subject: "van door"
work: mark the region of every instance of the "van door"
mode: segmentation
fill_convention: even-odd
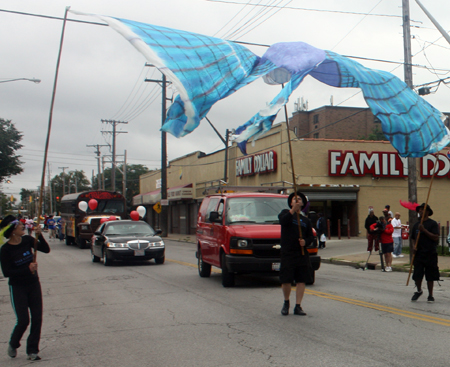
[[[225,203],[224,199],[221,199],[218,205],[216,210],[219,214],[219,217],[221,221],[220,223],[212,223],[212,227],[213,235],[211,239],[211,247],[213,259],[213,264],[219,267],[220,263],[220,255],[221,245],[225,243],[226,239],[226,229],[224,225],[223,218]]]
[[[200,222],[199,225],[198,232],[199,240],[201,244],[201,248],[203,259],[207,262],[211,264],[215,264],[214,259],[214,251],[213,247],[215,242],[214,237],[215,233],[214,225],[210,222],[209,217],[211,211],[216,211],[217,206],[219,202],[219,198],[210,198],[205,214],[204,221]]]

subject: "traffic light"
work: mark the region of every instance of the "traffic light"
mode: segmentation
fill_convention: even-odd
[[[58,195],[56,198],[57,202],[61,201],[60,200],[60,197]]]

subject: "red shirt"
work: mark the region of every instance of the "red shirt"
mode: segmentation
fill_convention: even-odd
[[[380,237],[381,243],[387,244],[389,243],[393,243],[393,239],[392,234],[394,230],[394,229],[392,225],[393,224],[387,223],[384,231],[380,233]],[[371,225],[370,228],[372,231],[374,230],[377,224],[378,223],[375,223]]]

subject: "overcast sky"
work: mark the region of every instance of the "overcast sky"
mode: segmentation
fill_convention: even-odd
[[[300,41],[344,55],[392,61],[388,63],[368,60],[356,60],[368,67],[389,71],[403,79],[402,0],[396,0],[228,0],[218,1],[196,0],[71,0],[0,0],[0,9],[63,18],[66,5],[78,11],[112,16],[234,40],[269,45],[277,42]],[[142,164],[151,169],[160,168],[161,89],[154,83],[144,83],[145,78],[159,79],[161,75],[158,70],[144,66],[146,59],[121,36],[109,27],[71,22],[67,23],[57,89],[48,159],[52,177],[62,171],[59,167],[69,167],[65,170],[83,170],[89,179],[97,166],[94,151],[89,145],[110,143],[110,136],[101,132],[112,130],[110,125],[102,124],[101,119],[112,119],[130,122],[117,128],[128,133],[117,135],[117,155],[127,150],[128,164]],[[2,184],[3,192],[17,196],[21,188],[36,189],[40,184],[51,97],[63,21],[0,11],[0,81],[16,78],[37,78],[43,80],[40,84],[24,81],[0,83],[0,117],[11,120],[23,135],[21,151],[24,173],[11,177],[12,184]],[[419,85],[450,77],[450,47],[414,1],[410,0],[413,64],[421,66],[413,68],[413,84]],[[267,85],[258,80],[214,106],[207,116],[223,136],[226,129],[236,128],[249,119],[278,93],[280,87]],[[361,107],[366,105],[359,90],[331,88],[308,77],[293,94],[288,105],[288,114],[292,115],[295,100],[302,97],[307,101],[309,110],[330,104],[331,96],[334,105]],[[224,148],[223,144],[204,119],[198,129],[184,138],[177,139],[168,134],[168,160],[199,150],[208,153]],[[421,0],[422,4],[432,13],[445,30],[450,30],[450,0]],[[442,112],[450,112],[450,88],[442,82],[426,99]],[[69,15],[70,19],[99,22],[96,18]],[[252,52],[261,56],[265,51],[264,47],[250,46]],[[246,3],[284,7],[272,9],[247,5]],[[102,147],[102,154],[110,154],[108,147]],[[283,112],[275,122],[285,121]],[[177,91],[169,89],[169,97]]]

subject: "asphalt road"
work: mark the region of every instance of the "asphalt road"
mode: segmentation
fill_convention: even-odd
[[[90,251],[66,246],[63,242],[51,241],[52,253],[38,255],[39,270],[44,296],[44,321],[41,340],[41,366],[238,366],[446,366],[448,362],[448,336],[450,329],[449,291],[446,282],[435,291],[435,304],[427,304],[425,295],[413,304],[410,299],[414,291],[413,286],[405,287],[405,274],[358,270],[352,267],[323,264],[316,276],[316,284],[308,288],[302,305],[308,316],[281,316],[282,294],[276,277],[238,276],[235,288],[221,287],[220,271],[213,271],[211,278],[200,278],[197,273],[194,244],[167,241],[166,262],[163,266],[151,263],[124,264],[108,267],[90,261]],[[0,279],[0,366],[27,366],[24,347],[20,348],[17,359],[10,359],[6,354],[8,338],[15,322],[6,281]]]

